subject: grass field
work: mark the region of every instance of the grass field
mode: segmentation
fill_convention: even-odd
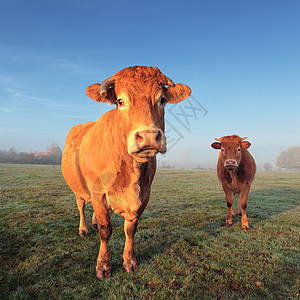
[[[241,227],[240,216],[235,217],[233,227],[224,227],[226,212],[226,205],[221,187],[216,177],[216,172],[197,170],[158,170],[152,188],[151,199],[140,221],[135,238],[135,250],[140,269],[136,273],[128,274],[122,269],[122,254],[124,243],[123,221],[120,216],[112,214],[113,232],[110,242],[112,278],[97,281],[95,274],[96,261],[99,249],[99,234],[90,229],[90,236],[83,238],[78,236],[78,226],[79,218],[74,195],[65,183],[58,166],[22,165],[0,165],[1,234],[0,239],[0,299],[139,299],[143,298],[158,299],[256,299],[260,298],[273,299],[299,299],[299,258],[300,190],[300,173],[273,172],[275,173],[258,172],[249,196],[247,210],[251,231],[244,233]],[[90,224],[92,213],[91,205],[87,205],[87,216]]]

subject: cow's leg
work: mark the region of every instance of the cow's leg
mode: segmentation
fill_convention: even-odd
[[[138,266],[134,255],[134,246],[133,244],[135,231],[136,233],[138,219],[136,219],[131,222],[130,222],[126,220],[124,222],[124,228],[126,239],[123,255],[124,262],[123,263],[124,269],[128,272],[136,271],[138,270]]]
[[[79,212],[80,216],[79,233],[80,236],[87,236],[89,232],[86,224],[85,213],[84,215],[85,205],[85,201],[81,196],[77,195],[76,194],[76,199],[77,205]]]
[[[109,214],[105,215],[105,214],[101,216],[97,216],[98,225],[100,238],[101,244],[100,242],[100,247],[99,254],[97,259],[96,274],[97,278],[109,278],[111,275],[111,267],[110,262],[109,247],[108,245],[109,239],[112,233],[112,223]]]
[[[97,220],[95,213],[94,211],[92,219],[92,228],[97,231],[98,231]]]
[[[241,197],[241,193],[239,193],[238,196],[237,213],[237,215],[238,215],[242,214],[241,205],[241,200],[240,202]]]
[[[245,231],[249,230],[250,228],[248,221],[248,219],[246,213],[247,203],[247,199],[250,189],[250,185],[247,185],[240,193],[239,201],[242,213],[242,220],[241,218],[242,225],[242,229]]]
[[[225,194],[227,207],[226,225],[229,226],[233,225],[232,224],[232,215],[233,197],[233,191],[230,189],[225,185],[223,185],[223,189]]]
[[[109,250],[108,242],[110,237],[112,233],[112,223],[109,214],[108,209],[99,201],[93,201],[93,207],[95,212],[95,216],[97,220],[97,224],[100,237],[100,247],[99,254],[97,259],[96,274],[97,278],[109,278],[111,275],[111,270]]]
[[[233,218],[235,218],[235,214],[234,205],[232,205],[231,208],[231,213]]]

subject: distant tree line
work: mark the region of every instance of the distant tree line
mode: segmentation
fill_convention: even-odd
[[[9,151],[0,151],[0,163],[4,163],[25,164],[44,164],[59,165],[61,162],[62,155],[62,151],[58,145],[54,143],[48,148],[47,152],[35,152],[29,153],[21,152],[17,152],[12,148],[9,149]]]
[[[272,164],[269,162],[265,162],[263,165],[264,170],[267,171],[272,171]]]
[[[300,147],[298,146],[294,146],[289,148],[285,151],[282,151],[278,157],[276,161],[276,165],[281,168],[291,169],[300,170]]]
[[[57,143],[52,143],[52,145],[48,148],[46,152],[33,152],[29,153],[21,152],[17,152],[12,148],[9,149],[9,151],[0,151],[0,163],[30,164],[44,164],[61,165],[62,151]],[[300,146],[293,146],[284,151],[281,152],[276,161],[276,166],[281,168],[290,169],[300,170]],[[158,166],[161,168],[172,168],[174,167],[167,163],[163,162]],[[264,169],[267,171],[272,169],[271,163],[267,162],[264,165]],[[200,166],[196,166],[195,169],[201,168]]]
[[[169,169],[173,168],[171,165],[165,162],[163,162],[160,164],[159,162],[158,167],[160,168]]]

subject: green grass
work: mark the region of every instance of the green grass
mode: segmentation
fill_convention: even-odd
[[[247,213],[251,228],[249,232],[242,232],[240,216],[236,217],[232,227],[224,227],[226,212],[226,205],[221,187],[214,171],[166,170],[158,170],[152,186],[151,199],[140,221],[135,238],[135,250],[140,269],[136,273],[128,274],[122,269],[122,254],[124,243],[123,221],[120,216],[112,214],[113,232],[110,242],[110,249],[112,268],[112,278],[97,281],[95,274],[96,261],[99,249],[99,240],[98,233],[92,231],[90,225],[90,235],[85,238],[78,237],[78,226],[79,218],[74,196],[65,183],[58,166],[8,165],[0,165],[0,256],[0,299],[142,299],[180,299],[184,298],[199,299],[299,299],[299,269],[300,173],[276,173],[258,172],[249,196]],[[86,213],[91,226],[92,209],[88,204]]]

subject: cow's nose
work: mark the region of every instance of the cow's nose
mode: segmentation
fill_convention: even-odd
[[[234,168],[238,166],[236,160],[232,159],[227,159],[225,162],[224,166],[227,167],[234,167]]]
[[[149,130],[137,131],[135,135],[135,138],[136,144],[139,149],[152,148],[159,149],[161,144],[163,134],[162,136],[162,134],[161,130],[157,129],[158,130]]]

